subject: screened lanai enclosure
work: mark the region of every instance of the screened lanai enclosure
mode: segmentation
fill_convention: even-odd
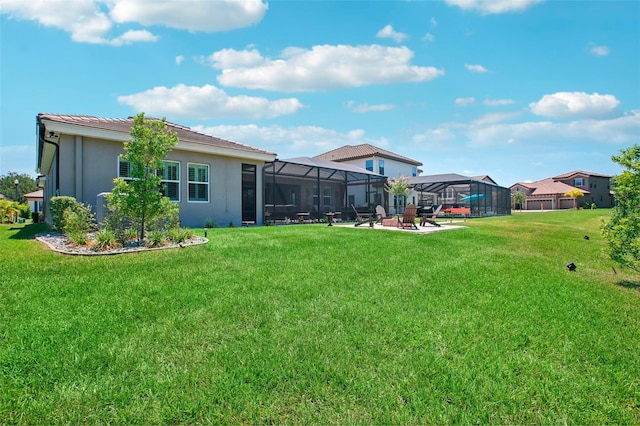
[[[312,221],[324,219],[326,213],[336,213],[335,219],[351,220],[355,218],[354,206],[358,211],[369,212],[377,205],[385,203],[384,188],[386,177],[350,164],[310,158],[302,157],[284,160],[278,160],[264,165],[264,201],[265,223],[302,219],[307,219]]]
[[[511,215],[511,190],[487,181],[455,174],[443,174],[438,175],[411,177],[409,181],[413,189],[417,194],[417,201],[420,206],[427,207],[434,205],[442,205],[443,215],[448,211],[465,211],[461,209],[468,209],[467,217],[478,217],[498,215]]]

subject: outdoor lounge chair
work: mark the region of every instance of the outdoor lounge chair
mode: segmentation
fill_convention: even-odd
[[[376,222],[382,224],[384,219],[392,219],[392,217],[387,215],[386,211],[382,205],[377,205],[376,208]]]
[[[352,203],[352,207],[355,213],[356,217],[356,222],[354,226],[359,226],[363,224],[368,223],[370,227],[372,227],[373,229],[374,223],[373,214],[369,212],[367,213],[366,213],[359,211]]]
[[[420,226],[425,226],[426,223],[428,223],[437,227],[438,227],[442,226],[435,221],[435,220],[442,208],[442,205],[439,205],[432,213],[422,214],[420,222]]]
[[[404,213],[402,217],[398,219],[398,227],[403,229],[407,228],[416,230],[420,229],[415,225],[415,220],[417,212],[417,207],[413,204],[409,204],[405,209]]]

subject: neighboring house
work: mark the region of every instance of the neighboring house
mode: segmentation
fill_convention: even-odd
[[[525,194],[525,200],[522,209],[527,210],[549,210],[574,208],[576,200],[578,205],[589,205],[593,203],[598,207],[610,208],[614,206],[614,200],[610,186],[610,176],[584,171],[575,171],[533,182],[520,182],[513,184],[510,188],[512,193],[519,192]],[[575,189],[578,189],[585,195],[575,200],[565,194]]]
[[[42,209],[43,195],[43,190],[42,189],[35,191],[23,195],[29,204],[32,213],[40,213]]]
[[[421,162],[374,146],[369,144],[363,144],[359,145],[347,145],[316,156],[313,158],[318,159],[350,164],[381,175],[387,176],[392,179],[403,177],[413,177],[418,176],[422,171],[418,168],[423,165]],[[394,200],[381,188],[373,194],[368,193],[362,195],[363,199],[353,198],[350,203],[358,206],[363,205],[374,205],[381,204],[388,210],[390,205],[394,206]],[[403,206],[406,201],[411,202],[411,195],[409,200],[400,200]]]
[[[274,161],[277,154],[260,149],[203,134],[173,123],[167,123],[168,128],[177,133],[179,142],[168,155],[164,163],[163,176],[163,193],[178,204],[182,226],[201,227],[210,219],[220,226],[239,225],[243,222],[262,223],[264,202],[263,197],[263,168],[265,163]],[[99,194],[112,191],[114,177],[129,178],[129,164],[120,158],[124,153],[123,142],[129,141],[133,118],[113,119],[73,115],[39,114],[37,118],[38,135],[37,152],[37,170],[42,175],[39,180],[44,183],[43,192],[43,211],[46,222],[52,223],[48,203],[52,196],[63,195],[75,197],[78,201],[96,206]]]

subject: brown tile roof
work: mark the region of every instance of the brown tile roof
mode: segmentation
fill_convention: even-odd
[[[314,158],[333,161],[337,161],[337,162],[376,156],[399,161],[416,166],[422,166],[422,163],[416,160],[396,154],[392,152],[374,146],[369,144],[361,144],[359,145],[347,145],[316,156]]]
[[[553,178],[547,178],[542,180],[533,182],[519,182],[511,186],[511,188],[517,185],[520,185],[529,188],[531,192],[528,195],[534,196],[564,194],[574,189],[580,189],[584,194],[588,194],[590,192],[583,189],[577,188],[558,181]]]
[[[586,171],[577,170],[569,172],[556,176],[554,176],[553,179],[560,180],[568,179],[573,177],[577,175],[588,176],[600,177],[607,178],[611,178],[612,176],[605,175],[597,173],[590,172]]]
[[[98,129],[129,133],[133,124],[134,117],[129,117],[125,119],[101,118],[92,116],[53,114],[40,113],[38,116],[38,121],[43,119],[61,123],[83,126]],[[276,155],[274,153],[247,145],[234,142],[194,131],[188,127],[169,122],[166,122],[168,127],[172,130],[176,132],[181,141],[200,143],[223,148],[234,149],[249,152]],[[145,117],[148,119],[155,119],[150,117]]]

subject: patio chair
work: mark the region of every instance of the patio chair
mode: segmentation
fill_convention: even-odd
[[[357,208],[352,204],[353,205],[351,205],[355,213],[356,217],[356,222],[354,226],[359,226],[363,224],[368,223],[370,227],[374,226],[373,214],[371,213],[367,213],[359,212]]]
[[[442,205],[439,205],[432,213],[422,214],[420,222],[420,226],[425,226],[427,222],[428,223],[437,227],[438,227],[442,226],[435,221],[435,220],[442,208]]]
[[[382,205],[377,205],[375,211],[376,209],[376,223],[378,223],[383,224],[383,220],[386,219],[390,219],[394,218],[391,216],[387,216],[387,215],[386,211]]]
[[[403,229],[407,228],[415,230],[420,229],[415,225],[415,220],[417,213],[417,207],[413,204],[409,204],[405,209],[404,213],[402,217],[398,219],[398,227]]]

